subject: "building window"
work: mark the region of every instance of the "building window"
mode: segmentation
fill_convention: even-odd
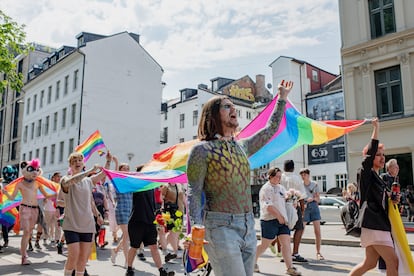
[[[28,134],[28,128],[27,124],[24,128],[23,135],[23,142],[26,143],[27,142]]]
[[[22,160],[26,160],[26,153],[23,153],[22,158]]]
[[[52,103],[51,102],[52,94],[52,86],[49,86],[48,88],[47,103],[48,104]]]
[[[315,82],[319,82],[319,80],[318,71],[314,70],[312,70],[312,80]]]
[[[77,88],[78,82],[78,78],[79,70],[75,70],[74,73],[73,86],[73,90],[76,90]]]
[[[193,113],[193,126],[196,126],[198,123],[198,110],[194,110]]]
[[[42,90],[40,94],[40,108],[44,107],[43,106],[44,98],[44,90]]]
[[[32,160],[33,158],[33,156],[32,151],[29,151],[29,160]]]
[[[43,148],[42,160],[43,164],[47,164],[46,163],[47,159],[46,161],[47,155],[47,147],[43,147]]]
[[[326,175],[321,175],[319,176],[312,176],[312,180],[316,181],[318,183],[319,187],[322,187],[322,191],[320,192],[326,192],[327,190],[327,182]]]
[[[64,128],[65,128],[66,124],[67,108],[63,108],[62,113],[62,118],[61,127]]]
[[[72,104],[71,109],[71,125],[74,125],[76,121],[76,104]]]
[[[10,159],[12,160],[16,160],[17,156],[16,154],[17,152],[17,143],[15,140],[13,143],[12,141],[11,148],[11,152]]]
[[[58,161],[61,162],[63,162],[64,150],[64,141],[61,141],[59,147],[59,157]]]
[[[67,75],[66,77],[65,75],[64,86],[64,95],[67,95],[68,91],[69,79],[69,75]]]
[[[40,137],[41,135],[41,131],[42,119],[39,119],[38,122],[37,126],[36,137]]]
[[[69,138],[68,150],[69,154],[73,152],[74,150],[74,140],[72,137],[70,140]]]
[[[31,124],[31,135],[30,136],[32,141],[34,138],[35,123],[33,121]]]
[[[180,138],[179,141],[179,143],[183,143],[185,141],[184,138]]]
[[[163,144],[168,142],[168,127],[164,127],[164,128],[160,135],[160,143]]]
[[[56,131],[57,129],[58,114],[58,112],[56,112],[54,113],[53,122],[53,131]]]
[[[371,38],[374,39],[385,35],[390,33],[394,33],[396,29],[395,24],[395,20],[393,4],[394,0],[369,0],[370,21],[371,31]]]
[[[240,118],[241,116],[241,112],[238,108],[236,111],[237,113],[237,117]]]
[[[55,158],[55,144],[52,144],[51,147],[50,163],[50,164],[54,164]]]
[[[48,135],[49,129],[50,120],[50,116],[47,116],[45,122],[45,124],[44,135]]]
[[[59,98],[60,94],[60,81],[57,81],[56,84],[56,91],[55,100],[56,102]]]
[[[29,97],[27,100],[26,113],[26,115],[28,115],[30,111],[30,108],[31,100]]]
[[[252,115],[251,117],[251,112],[250,111],[246,111],[246,119],[252,120],[251,119]]]
[[[403,96],[401,82],[401,75],[399,66],[393,67],[378,71],[375,72],[376,93],[378,117],[382,118],[387,117],[403,114]]]
[[[33,102],[33,112],[37,111],[36,110],[37,100],[37,95],[38,94],[34,95]]]
[[[38,149],[40,148],[36,149],[35,154],[35,158],[39,158],[40,153],[40,149]]]
[[[338,187],[342,189],[346,189],[347,181],[347,174],[337,174],[335,175],[336,183],[336,187]]]
[[[180,117],[179,128],[184,128],[184,126],[185,114],[180,114]]]

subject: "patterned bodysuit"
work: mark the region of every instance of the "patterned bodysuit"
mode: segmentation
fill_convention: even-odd
[[[208,141],[202,141],[193,147],[188,159],[187,172],[189,187],[189,211],[192,222],[196,224],[202,224],[203,221],[202,216],[202,210],[235,214],[241,214],[252,212],[251,192],[250,181],[250,168],[248,157],[258,151],[261,147],[265,145],[278,129],[284,110],[286,103],[284,100],[279,100],[274,112],[269,122],[268,126],[264,128],[254,136],[247,139],[227,141],[219,139]],[[202,197],[203,190],[205,193],[205,206],[203,206]]]

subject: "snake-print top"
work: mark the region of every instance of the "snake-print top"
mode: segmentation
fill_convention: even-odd
[[[193,223],[198,224],[202,223],[202,210],[238,214],[247,213],[252,211],[252,205],[250,179],[250,168],[248,157],[256,152],[267,143],[277,130],[283,115],[286,102],[283,100],[279,100],[274,112],[267,126],[261,130],[254,136],[247,139],[227,141],[219,139],[208,141],[202,141],[195,145],[192,149],[189,156],[187,165],[189,210],[190,216]],[[203,190],[205,194],[205,200],[202,199]]]

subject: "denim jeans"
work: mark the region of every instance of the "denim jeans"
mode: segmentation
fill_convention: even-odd
[[[231,275],[244,276],[252,276],[253,272],[257,242],[256,233],[254,225],[254,216],[252,212],[244,214],[235,214],[216,212],[206,212],[205,219],[206,239],[209,243],[205,247],[207,253],[215,275],[218,276],[227,276]]]

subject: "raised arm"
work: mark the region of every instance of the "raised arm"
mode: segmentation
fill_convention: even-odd
[[[100,172],[92,176],[91,175],[91,179],[93,183],[93,184],[97,184],[98,182],[106,180],[105,179],[106,175],[102,169]],[[110,152],[108,151],[106,155],[106,162],[104,167],[105,169],[109,169],[111,164],[112,156]]]
[[[95,171],[99,168],[96,164],[95,166],[88,170],[84,171],[72,176],[64,176],[61,180],[61,186],[62,190],[66,193],[68,192],[68,188],[72,185],[74,185],[78,183],[84,178],[86,177],[91,173]]]
[[[19,183],[17,183],[14,190],[13,189],[13,193],[10,195],[7,190],[3,188],[3,185],[2,188],[2,193],[6,195],[6,197],[10,200],[14,200],[17,195],[17,192],[18,194],[20,188],[21,182]]]

